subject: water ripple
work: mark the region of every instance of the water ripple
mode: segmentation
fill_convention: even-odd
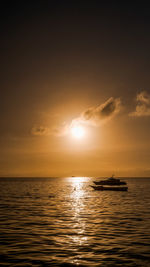
[[[90,188],[93,179],[87,178],[34,179],[30,178],[24,179],[1,179],[0,180],[1,191],[0,214],[0,226],[1,230],[0,241],[0,266],[87,266],[149,266],[150,258],[149,250],[150,238],[150,179],[128,179],[129,192],[97,192]],[[141,194],[141,187],[143,193]]]

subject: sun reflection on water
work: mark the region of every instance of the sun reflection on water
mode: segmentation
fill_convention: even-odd
[[[81,177],[77,176],[79,177],[70,177],[68,178],[70,182],[71,181],[74,185],[75,182],[75,184],[79,184],[81,181],[81,183],[87,180],[89,178],[87,177]]]
[[[71,207],[72,211],[72,220],[73,224],[74,234],[70,236],[70,241],[72,244],[80,246],[85,244],[87,242],[87,238],[85,234],[86,223],[84,218],[86,214],[86,207],[84,199],[86,195],[84,181],[86,181],[86,177],[71,177],[72,186],[72,190],[70,194]]]

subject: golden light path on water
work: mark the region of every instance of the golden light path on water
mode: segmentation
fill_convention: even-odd
[[[70,195],[70,197],[72,204],[72,219],[74,223],[74,228],[75,232],[74,235],[70,236],[70,241],[74,247],[85,245],[87,242],[87,237],[85,234],[86,224],[86,220],[84,219],[86,207],[85,208],[84,198],[86,194],[85,189],[84,191],[83,185],[86,180],[86,177],[72,177],[70,178],[72,185],[73,189]],[[72,263],[78,263],[78,261],[77,259],[73,259]]]
[[[93,232],[95,232],[96,228],[93,223],[94,223],[96,219],[97,225],[98,223],[104,221],[100,218],[98,219],[93,216],[95,212],[94,208],[95,204],[91,201],[91,197],[88,192],[87,187],[87,182],[89,187],[90,178],[88,177],[71,177],[67,179],[71,182],[72,188],[69,198],[71,207],[72,223],[73,230],[73,234],[68,236],[70,246],[76,250],[80,250],[80,248],[82,252],[78,253],[78,256],[73,258],[72,261],[73,264],[81,264],[81,258],[83,263],[84,254],[85,256],[86,254],[86,258],[89,259],[93,256],[92,252],[88,249],[91,245],[91,241],[93,244]],[[102,255],[95,255],[95,257],[96,257],[100,260],[106,256]],[[101,236],[101,241],[103,245],[107,245],[107,241],[105,241]],[[91,225],[93,225],[93,229],[91,229]]]
[[[82,177],[66,177],[62,178],[17,178],[1,179],[1,204],[0,208],[1,228],[1,233],[0,237],[3,242],[3,246],[1,254],[1,266],[12,266],[12,259],[16,266],[46,266],[86,266],[90,267],[101,266],[149,266],[149,262],[150,226],[149,228],[150,216],[149,210],[150,204],[150,179],[138,178],[127,180],[129,188],[129,192],[104,192],[94,191],[90,185],[98,178]],[[144,196],[141,199],[141,188]],[[6,215],[4,218],[4,210]]]

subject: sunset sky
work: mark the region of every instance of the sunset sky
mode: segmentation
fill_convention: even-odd
[[[83,176],[108,176],[114,173],[118,176],[150,176],[150,14],[149,6],[137,4],[132,5],[122,4],[101,4],[100,1],[82,4],[76,1],[52,1],[37,1],[33,4],[20,0],[20,4],[1,5],[1,45],[0,53],[1,63],[0,96],[0,176],[68,176],[72,175]],[[81,136],[74,135],[73,127],[79,127],[79,131],[82,130]]]

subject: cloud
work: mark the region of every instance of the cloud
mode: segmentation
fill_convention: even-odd
[[[48,127],[40,126],[34,126],[31,130],[32,135],[41,136],[46,136],[50,135],[50,129]]]
[[[64,123],[61,125],[59,125],[51,127],[39,126],[34,126],[31,130],[31,134],[35,136],[48,136],[52,135],[57,136],[62,136],[67,134],[68,130],[68,126]]]
[[[83,125],[98,126],[107,121],[116,115],[120,110],[121,106],[121,102],[119,98],[114,99],[116,98],[111,97],[105,102],[104,103],[97,106],[91,107],[85,110],[81,113],[79,117],[73,119],[69,124],[65,123],[65,122],[59,125],[51,127],[39,126],[34,126],[31,130],[32,135],[39,136],[47,136],[51,135],[58,136],[64,136],[68,134],[73,126],[79,125]]]
[[[136,111],[134,111],[130,113],[129,112],[129,116],[135,117],[150,116],[150,95],[145,91],[141,91],[141,92],[137,94],[136,99],[137,104],[135,110]]]
[[[140,92],[142,93],[137,94],[136,100],[140,102],[141,103],[143,103],[147,105],[150,105],[150,95],[145,91]]]
[[[97,126],[105,122],[115,116],[120,110],[121,106],[121,102],[119,98],[113,99],[115,98],[111,97],[104,103],[94,107],[89,108],[82,113],[80,119],[84,121],[83,122],[93,125]]]

